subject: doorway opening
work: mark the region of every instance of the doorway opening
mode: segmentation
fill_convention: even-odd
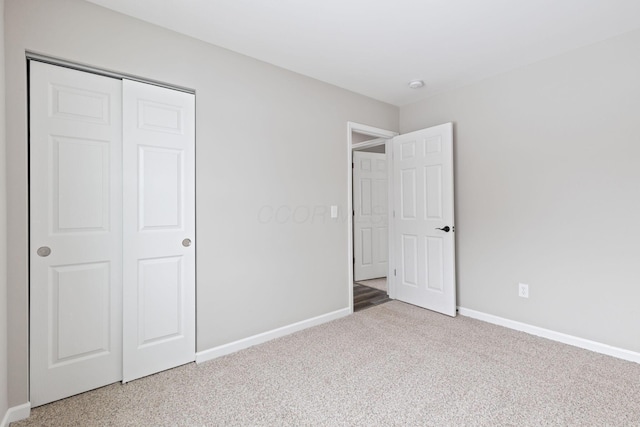
[[[390,159],[388,142],[396,133],[353,123],[349,123],[349,145],[350,171],[349,200],[352,213],[349,230],[350,246],[350,294],[351,305],[354,312],[384,303],[390,300],[389,267],[390,252],[389,241],[389,204],[390,198],[389,171]]]
[[[356,245],[375,247],[382,241],[383,231],[373,232],[376,218],[371,202],[376,192],[379,199],[387,196],[388,228],[386,244],[388,256],[386,261],[388,297],[453,317],[456,315],[455,246],[453,163],[453,122],[418,130],[401,135],[367,126],[349,123],[348,145],[349,171],[348,176],[349,208],[354,214],[349,216],[349,284],[350,302],[353,308],[353,283],[365,279],[376,278],[383,275],[374,268],[377,273],[368,277],[360,277],[356,274],[359,267],[371,271],[376,261],[385,261],[379,256],[385,252],[379,248],[377,258],[374,250],[368,253],[364,250],[359,254]],[[382,191],[380,186],[375,192],[373,183],[377,178],[373,160],[369,159],[360,165],[355,162],[359,157],[374,156],[363,150],[384,144],[385,150],[382,159],[386,159],[387,181],[387,192]],[[366,214],[373,225],[363,224]],[[358,178],[358,166],[362,167]],[[370,199],[364,204],[365,197]]]

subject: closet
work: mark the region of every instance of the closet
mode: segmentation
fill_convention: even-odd
[[[195,354],[195,94],[130,80],[110,77],[31,60],[29,64],[30,290],[30,402],[36,406],[119,381],[125,382],[193,361]]]

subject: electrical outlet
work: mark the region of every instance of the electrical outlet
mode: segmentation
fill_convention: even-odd
[[[527,284],[519,283],[518,288],[518,296],[524,298],[528,298],[529,296],[529,285]]]

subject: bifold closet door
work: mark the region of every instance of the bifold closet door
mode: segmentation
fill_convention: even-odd
[[[128,381],[195,360],[195,123],[194,119],[195,95],[150,85],[126,80],[123,84],[123,151],[124,213],[123,217],[124,327],[124,353],[123,382]]]
[[[30,66],[30,400],[33,407],[121,380],[122,376],[122,260],[122,173],[121,80],[31,61]]]

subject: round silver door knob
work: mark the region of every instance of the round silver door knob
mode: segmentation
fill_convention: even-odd
[[[186,238],[182,241],[182,245],[185,247],[187,247],[191,246],[191,240],[187,238]]]
[[[41,257],[46,257],[50,255],[51,254],[51,250],[49,247],[45,246],[44,246],[37,249],[37,255]]]

